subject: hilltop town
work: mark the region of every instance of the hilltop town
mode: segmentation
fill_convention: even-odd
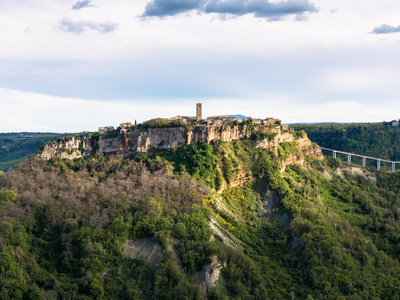
[[[276,118],[269,117],[264,119],[248,117],[244,118],[239,118],[233,115],[221,115],[204,118],[202,116],[202,103],[196,103],[196,116],[182,116],[178,115],[171,118],[157,118],[144,121],[143,124],[139,124],[140,127],[158,127],[201,126],[206,126],[237,125],[277,125],[282,126],[282,130],[289,130],[288,125],[281,125],[281,120]],[[119,129],[130,129],[138,125],[130,122],[120,123],[120,125],[117,129],[112,126],[99,127],[99,134],[104,134],[108,132],[112,132]]]
[[[172,118],[158,118],[149,120],[139,124],[133,124],[129,122],[121,123],[119,127],[110,126],[100,127],[98,132],[92,133],[87,133],[62,139],[55,143],[49,143],[43,146],[40,150],[39,156],[44,159],[49,159],[53,157],[67,158],[72,159],[83,155],[95,153],[106,154],[114,153],[127,154],[135,152],[145,152],[152,148],[167,149],[177,149],[185,145],[200,142],[210,143],[217,140],[228,141],[256,137],[259,147],[270,147],[286,141],[293,141],[299,136],[286,125],[281,125],[281,120],[274,118],[259,119],[250,117],[244,118],[228,115],[222,115],[202,118],[202,103],[196,103],[196,116],[176,116]],[[305,134],[302,138],[308,140]]]

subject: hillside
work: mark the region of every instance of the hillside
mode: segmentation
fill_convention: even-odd
[[[30,159],[0,177],[0,296],[5,299],[283,299],[398,299],[400,294],[400,205],[399,201],[400,173],[387,173],[367,170],[331,159],[321,160],[317,146],[310,143],[282,142],[274,147],[259,148],[262,137],[229,142],[201,143],[186,145],[177,150],[153,149],[146,153],[137,153],[125,158],[121,155],[94,155],[71,160],[53,158],[49,160]]]
[[[298,124],[292,126],[297,130],[304,130],[312,141],[323,147],[375,157],[395,161],[400,161],[400,126],[393,127],[388,123],[384,122],[382,123],[368,123],[350,124],[330,123],[308,124]]]
[[[36,154],[36,149],[44,143],[48,141],[55,141],[63,135],[56,133],[41,133],[23,132],[18,133],[0,133],[0,170],[5,171],[22,161]]]

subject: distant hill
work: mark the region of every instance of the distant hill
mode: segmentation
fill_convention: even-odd
[[[17,133],[0,133],[0,170],[5,171],[22,161],[29,157],[33,156],[37,148],[44,143],[48,141],[54,141],[63,136],[68,135],[67,133],[63,134],[57,133],[49,133],[27,132],[21,132]]]

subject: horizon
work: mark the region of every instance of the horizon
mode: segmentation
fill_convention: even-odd
[[[0,134],[19,134],[28,133],[32,134],[36,133],[41,134],[80,134],[90,132],[98,132],[98,127],[97,130],[91,130],[93,131],[88,130],[78,131],[67,131],[63,132],[51,131],[16,131],[0,132]],[[391,122],[392,120],[388,121],[384,120],[386,121],[370,122],[318,122],[305,122],[287,123],[283,123],[282,121],[282,125],[305,125],[326,124],[376,124],[388,122]],[[114,126],[116,129],[120,124],[116,125],[103,125],[106,126]],[[139,124],[143,122],[138,122],[138,124]],[[99,126],[102,127],[104,126]]]

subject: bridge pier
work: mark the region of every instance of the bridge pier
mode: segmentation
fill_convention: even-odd
[[[367,166],[367,159],[375,160],[376,162],[377,170],[381,170],[382,162],[385,162],[391,164],[392,172],[396,172],[396,163],[400,163],[400,161],[393,161],[385,159],[380,159],[378,158],[361,155],[356,154],[342,151],[325,148],[321,147],[322,150],[331,151],[332,151],[333,156],[336,160],[338,152],[339,153],[345,155],[347,155],[347,161],[348,163],[352,163],[352,156],[358,157],[362,159],[362,166],[365,167]]]

